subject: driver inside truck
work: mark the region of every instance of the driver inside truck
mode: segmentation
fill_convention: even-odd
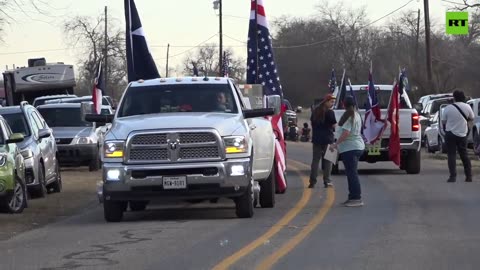
[[[224,112],[227,111],[228,108],[226,107],[228,106],[226,96],[224,92],[218,92],[216,95],[216,106],[214,110],[215,111],[220,111]]]

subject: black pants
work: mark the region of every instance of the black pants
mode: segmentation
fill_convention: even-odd
[[[467,137],[459,137],[455,135],[451,132],[446,132],[446,141],[448,157],[448,165],[451,179],[455,179],[457,175],[456,168],[456,156],[457,158],[456,152],[458,151],[464,167],[464,171],[467,178],[472,177],[471,164],[467,151]]]

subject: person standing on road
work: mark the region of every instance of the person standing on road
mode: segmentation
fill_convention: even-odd
[[[347,96],[344,101],[345,111],[339,122],[340,129],[339,132],[341,134],[336,143],[332,145],[332,151],[336,148],[340,154],[345,167],[345,171],[347,176],[349,193],[348,198],[349,199],[343,204],[348,207],[354,207],[363,206],[363,203],[361,195],[361,187],[358,174],[358,163],[360,158],[364,152],[365,144],[361,134],[362,122],[361,116],[357,111],[355,101],[352,96]]]
[[[454,102],[453,104],[446,106],[442,115],[442,126],[445,132],[445,140],[447,148],[448,162],[449,171],[450,175],[447,182],[456,182],[457,171],[456,170],[456,152],[458,151],[464,167],[465,177],[465,182],[472,182],[472,175],[471,162],[468,156],[467,149],[467,138],[469,131],[469,124],[474,120],[474,113],[471,107],[465,103],[466,99],[465,95],[463,91],[457,90],[453,92]]]
[[[334,112],[332,109],[336,98],[331,94],[327,94],[318,106],[316,106],[312,112],[311,118],[312,130],[312,134],[313,156],[311,166],[310,181],[309,188],[313,188],[317,181],[320,160],[322,160],[322,167],[324,187],[327,188],[333,185],[330,178],[332,169],[332,163],[324,158],[328,145],[334,143],[334,132],[337,121],[336,120]]]

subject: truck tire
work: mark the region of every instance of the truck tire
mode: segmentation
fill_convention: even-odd
[[[130,210],[134,212],[143,211],[145,210],[149,202],[147,201],[130,201],[129,204]]]
[[[118,201],[114,201],[104,200],[103,206],[104,208],[104,217],[107,222],[119,222],[121,221],[123,217],[123,213],[126,207],[127,202]]]
[[[275,206],[276,178],[276,171],[277,169],[275,159],[270,174],[267,179],[260,182],[260,187],[259,202],[261,207],[264,208],[272,208]]]
[[[250,218],[253,216],[254,208],[253,201],[254,203],[253,184],[253,179],[251,179],[251,180],[244,194],[243,194],[239,197],[235,198],[236,212],[237,217],[240,218]]]
[[[406,161],[405,168],[407,174],[419,174],[421,169],[421,152],[419,151],[409,151],[405,161]]]

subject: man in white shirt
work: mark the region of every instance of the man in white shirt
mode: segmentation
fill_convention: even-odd
[[[465,94],[461,91],[457,90],[453,92],[454,103],[445,107],[444,111],[442,114],[442,122],[445,133],[448,157],[448,164],[450,176],[447,182],[455,182],[457,174],[456,169],[456,151],[458,151],[464,167],[466,182],[472,182],[472,176],[471,163],[467,153],[467,136],[469,133],[469,126],[475,117],[473,111],[469,105],[465,103],[466,99]]]

